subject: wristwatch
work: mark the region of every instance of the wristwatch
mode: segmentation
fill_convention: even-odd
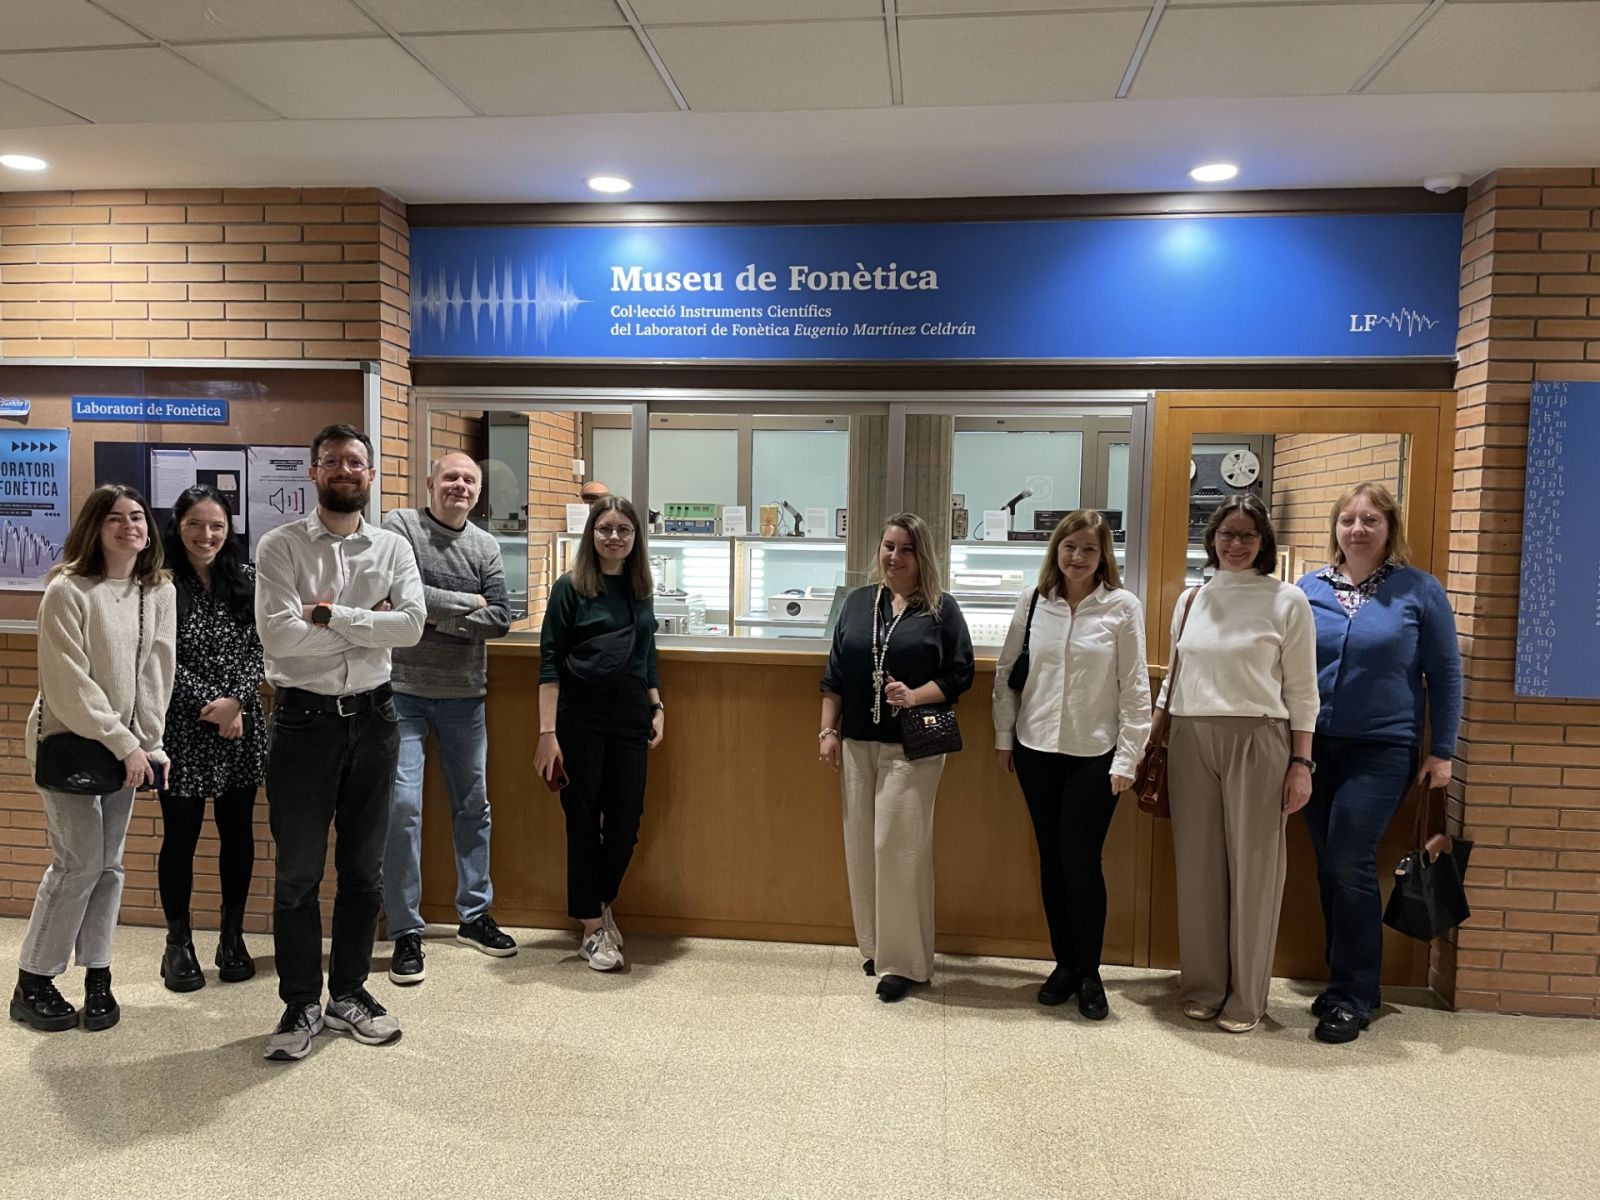
[[[1310,773],[1314,775],[1317,769],[1316,764],[1312,759],[1301,756],[1292,756],[1290,760],[1291,765],[1296,764],[1302,765],[1306,767]]]
[[[328,603],[319,603],[313,607],[311,618],[313,624],[325,627],[331,622],[332,608]]]

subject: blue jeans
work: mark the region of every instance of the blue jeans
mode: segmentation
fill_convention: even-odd
[[[426,738],[431,727],[435,735],[451,803],[457,875],[456,908],[461,922],[469,922],[489,911],[492,900],[490,876],[490,810],[486,788],[487,741],[484,698],[435,699],[396,693],[393,700],[399,715],[400,745],[384,864],[384,899],[389,937],[423,930],[425,923],[419,911],[421,892],[421,836]]]
[[[1304,811],[1316,855],[1325,929],[1326,959],[1330,975],[1327,997],[1365,1017],[1379,1005],[1383,935],[1382,896],[1376,870],[1376,849],[1407,791],[1417,764],[1416,750],[1413,746],[1317,734],[1312,755],[1317,765],[1311,800]]]

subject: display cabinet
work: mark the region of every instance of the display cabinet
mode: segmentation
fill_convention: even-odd
[[[818,638],[831,636],[830,617],[839,588],[847,584],[843,538],[735,537],[738,566],[736,581],[739,606],[734,625],[741,636],[768,638]]]
[[[1030,541],[965,541],[952,543],[948,589],[961,606],[974,646],[996,648],[1002,644],[1018,600],[1024,591],[1036,583],[1048,542]],[[1120,570],[1125,566],[1126,544],[1118,541],[1114,546],[1114,555]]]

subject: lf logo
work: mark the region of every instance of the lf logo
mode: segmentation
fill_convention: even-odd
[[[1380,327],[1403,333],[1409,337],[1420,331],[1430,330],[1439,323],[1434,319],[1404,307],[1386,314],[1375,313],[1351,313],[1349,332],[1357,334],[1371,333]]]

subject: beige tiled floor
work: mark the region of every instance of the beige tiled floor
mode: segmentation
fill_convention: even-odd
[[[1242,1038],[1182,1018],[1165,973],[1109,969],[1112,1018],[1099,1026],[1032,1002],[1039,964],[941,956],[939,983],[894,1007],[877,1003],[849,948],[632,938],[630,971],[602,977],[580,964],[567,937],[530,930],[518,958],[495,962],[444,939],[430,942],[427,984],[402,992],[378,973],[373,989],[406,1026],[399,1044],[373,1049],[327,1033],[300,1064],[264,1063],[260,1044],[279,1011],[271,975],[176,997],[156,979],[161,932],[127,928],[118,934],[116,980],[125,1020],[113,1032],[41,1035],[12,1024],[0,1034],[0,1195],[347,1198],[614,1197],[1123,1197],[1134,1198],[1403,1197],[1407,1200],[1590,1200],[1600,1193],[1600,1023],[1459,1015],[1421,1006],[1392,1006],[1354,1047],[1330,1048],[1312,1041],[1308,986],[1277,984],[1269,1024]],[[14,963],[23,923],[0,920],[0,961]],[[72,971],[63,990],[78,1000],[82,974]]]

